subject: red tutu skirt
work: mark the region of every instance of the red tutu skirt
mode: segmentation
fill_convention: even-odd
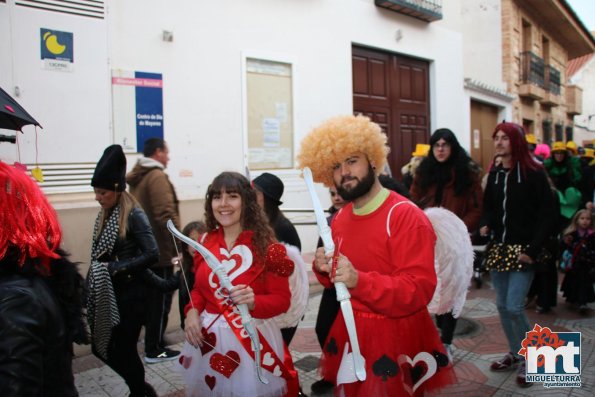
[[[449,361],[434,324],[426,308],[410,316],[398,318],[391,318],[371,313],[354,311],[355,321],[361,353],[364,357],[367,377],[365,381],[341,384],[335,390],[336,396],[401,396],[405,397],[420,396],[456,382],[456,377],[452,365]],[[338,370],[342,360],[345,346],[349,340],[342,314],[340,311],[325,342],[319,370],[324,379],[332,380],[336,385]]]

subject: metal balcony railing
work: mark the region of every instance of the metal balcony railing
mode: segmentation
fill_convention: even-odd
[[[546,72],[545,77],[546,87],[545,85],[546,90],[556,95],[560,95],[560,71],[559,71],[550,65],[547,65],[545,72]]]
[[[442,0],[375,0],[375,4],[380,7],[384,8],[422,20],[430,22],[442,19]]]
[[[521,74],[520,79],[522,84],[533,84],[545,89],[545,65],[544,60],[536,55],[530,51],[520,53],[521,69]]]

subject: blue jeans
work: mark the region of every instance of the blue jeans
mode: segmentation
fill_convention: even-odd
[[[502,327],[508,340],[509,348],[512,353],[519,357],[517,353],[521,348],[522,340],[526,337],[525,333],[532,329],[524,310],[525,299],[534,277],[534,271],[519,271],[505,272],[491,271],[490,273],[493,286],[496,292],[496,303],[499,313]]]

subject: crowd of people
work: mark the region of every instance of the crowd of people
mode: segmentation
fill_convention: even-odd
[[[72,343],[91,343],[92,353],[121,376],[133,396],[157,396],[147,380],[137,343],[144,326],[144,361],[148,364],[177,359],[189,395],[238,396],[304,396],[288,347],[305,312],[308,295],[307,265],[302,260],[300,235],[281,209],[284,185],[279,176],[266,172],[251,180],[235,171],[218,174],[207,188],[204,207],[180,232],[189,240],[174,239],[169,229],[182,228],[176,192],[165,171],[169,161],[169,147],[162,138],[147,139],[142,156],[126,175],[126,157],[120,145],[108,146],[97,163],[91,183],[100,208],[94,223],[89,268],[85,281],[61,246],[61,231],[57,216],[38,186],[23,171],[0,162],[0,330],[0,390],[2,395],[77,395],[72,373]],[[320,240],[311,269],[324,288],[316,322],[316,334],[322,353],[319,370],[322,378],[311,386],[314,392],[334,391],[343,396],[420,396],[456,382],[452,343],[457,320],[451,311],[431,316],[427,307],[437,290],[435,255],[436,234],[423,209],[439,207],[452,211],[464,224],[469,235],[487,239],[484,265],[496,293],[496,303],[509,352],[490,365],[491,371],[517,371],[517,385],[527,387],[524,358],[517,353],[530,326],[525,311],[528,300],[536,299],[538,313],[546,313],[556,306],[559,273],[563,275],[561,290],[566,300],[582,314],[588,314],[588,303],[595,301],[595,236],[593,222],[594,150],[562,142],[541,145],[517,123],[503,122],[493,128],[495,159],[488,170],[480,169],[449,128],[436,129],[427,143],[419,143],[404,171],[403,183],[387,175],[387,141],[379,126],[363,116],[339,116],[324,122],[303,138],[297,158],[300,168],[310,167],[314,180],[329,188],[332,205],[327,220],[336,249],[328,253]],[[179,290],[179,310],[186,341],[181,351],[170,349],[165,334],[174,290]],[[423,362],[427,372],[420,380],[413,363]],[[375,334],[359,347],[353,337]],[[362,367],[353,364],[361,353]],[[346,286],[348,297],[338,290]]]

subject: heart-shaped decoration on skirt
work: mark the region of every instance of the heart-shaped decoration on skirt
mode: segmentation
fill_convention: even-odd
[[[234,351],[228,351],[225,356],[219,353],[214,353],[211,357],[209,363],[211,368],[216,371],[228,378],[229,378],[239,365],[240,363],[240,358],[238,353]]]
[[[184,369],[188,369],[190,366],[192,361],[192,357],[190,356],[180,355],[179,362],[183,367]]]
[[[412,359],[408,356],[403,354],[398,357],[397,361],[401,369],[401,373],[405,379],[403,379],[405,388],[407,389],[411,388],[410,394],[413,394],[422,384],[436,373],[437,369],[437,363],[435,358],[428,352],[420,352]],[[410,387],[408,383],[412,384]],[[408,378],[407,374],[409,375],[409,380]]]
[[[212,391],[216,384],[216,379],[214,376],[206,375],[205,377],[205,381],[208,386]]]
[[[201,352],[204,357],[207,353],[208,353],[213,350],[216,345],[216,337],[215,333],[208,333],[205,328],[202,328],[201,332],[203,336],[203,343],[200,347]]]

